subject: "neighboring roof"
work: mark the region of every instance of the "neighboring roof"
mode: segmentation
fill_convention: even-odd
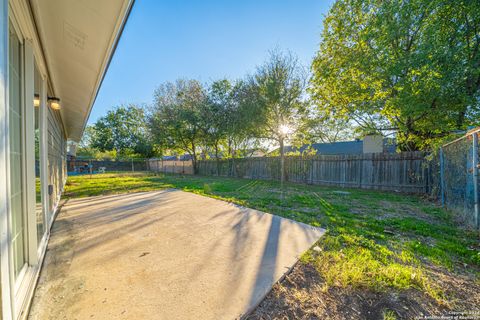
[[[287,146],[284,148],[285,152],[295,152],[299,151],[301,154],[309,148],[311,148],[315,150],[317,154],[329,154],[333,155],[344,154],[359,154],[363,153],[363,140],[356,140],[354,141],[348,141],[329,143],[320,143],[308,144],[304,145],[299,148],[290,146]],[[384,151],[388,153],[393,153],[396,151],[396,147],[394,143],[389,143],[388,139],[384,139]]]
[[[178,159],[177,156],[162,156],[161,160],[176,160]]]
[[[53,94],[61,99],[61,114],[68,138],[76,141],[80,140],[98,92],[134,2],[134,0],[101,1],[93,0],[49,0],[47,1],[30,1],[37,30],[47,65],[49,80],[49,86]]]
[[[363,152],[363,141],[349,141],[345,142],[328,143],[318,144],[313,144],[312,146],[318,153],[323,154],[357,154]]]
[[[193,158],[192,156],[188,154],[183,154],[185,155],[181,155],[179,158],[180,161],[185,161],[192,160]]]

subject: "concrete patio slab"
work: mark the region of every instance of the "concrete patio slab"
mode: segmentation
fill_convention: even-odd
[[[77,199],[69,201],[63,208],[54,226],[46,258],[30,313],[30,319],[235,319],[247,313],[257,305],[271,288],[296,262],[301,254],[323,235],[324,230],[218,200],[176,190],[159,191]]]

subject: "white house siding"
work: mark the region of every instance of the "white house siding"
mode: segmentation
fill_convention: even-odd
[[[59,202],[61,194],[63,190],[66,177],[66,141],[65,134],[62,123],[57,111],[55,111],[49,108],[47,117],[48,127],[48,158],[47,162],[48,182],[52,189],[48,199],[49,203],[48,204],[49,222],[52,219]]]
[[[67,139],[79,140],[92,105],[134,0],[107,1],[97,6],[95,1],[57,0],[40,1],[26,0],[0,0],[0,319],[25,319],[45,253],[49,237],[49,229],[55,217],[66,179],[66,155]],[[25,192],[21,197],[21,211],[12,209],[16,203],[11,199],[18,193],[13,183],[21,184]],[[15,226],[20,224],[25,232],[23,247],[16,246],[14,240]],[[12,56],[14,47],[8,44],[10,31],[14,31],[20,45]],[[47,96],[60,98],[61,111],[53,110]],[[19,57],[21,67],[9,68],[9,47],[11,57]],[[22,268],[15,269],[15,253],[24,253]],[[64,25],[73,28],[66,39]],[[34,103],[34,97],[39,97],[40,103]],[[41,201],[37,200],[39,189],[41,194]],[[79,38],[82,42],[82,47],[77,46]],[[22,168],[21,174],[16,170],[17,166]]]

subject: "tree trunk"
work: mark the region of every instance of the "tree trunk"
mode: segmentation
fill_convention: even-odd
[[[282,138],[279,139],[280,147],[280,172],[280,178],[281,182],[282,196],[283,198],[283,187],[285,178],[284,161],[284,139]]]
[[[194,143],[192,142],[192,160],[193,172],[194,174],[198,174],[198,164],[196,151],[196,147]]]
[[[231,176],[236,178],[237,174],[235,166],[236,150],[236,145],[235,143],[231,143],[233,144],[231,148],[232,161],[231,166]]]
[[[215,143],[215,152],[216,164],[217,176],[220,176],[220,164],[218,154],[219,152],[218,147],[218,143]]]
[[[196,158],[196,156],[192,156],[192,160],[193,172],[195,175],[198,174],[198,162]]]
[[[231,159],[233,156],[232,146],[232,142],[229,138],[228,141],[228,154]]]

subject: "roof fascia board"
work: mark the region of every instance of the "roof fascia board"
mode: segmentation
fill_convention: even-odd
[[[109,46],[110,49],[105,56],[102,65],[102,67],[97,78],[95,89],[91,97],[88,109],[86,115],[84,120],[83,118],[83,127],[81,131],[82,136],[86,126],[87,122],[96,99],[101,85],[104,79],[118,44],[127,22],[129,16],[132,10],[135,0],[128,0],[124,5],[122,12],[124,12],[124,16],[117,21],[117,25],[115,28],[116,31],[113,37],[111,38]]]

